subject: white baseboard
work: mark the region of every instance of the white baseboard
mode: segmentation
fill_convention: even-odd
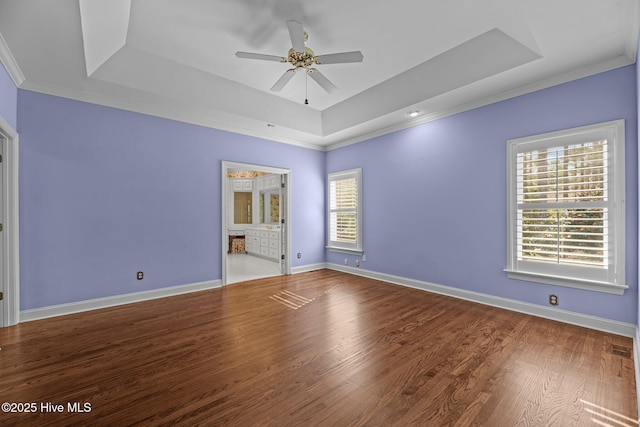
[[[328,268],[328,264],[323,262],[324,263],[311,264],[292,268],[292,274],[296,274]]]
[[[519,301],[451,287],[382,273],[375,272],[337,264],[328,263],[326,268],[366,277],[444,295],[531,315],[548,319],[633,338],[638,334],[636,325],[578,313]]]
[[[193,283],[186,285],[172,286],[167,288],[155,289],[133,293],[93,299],[26,310],[20,311],[20,322],[27,322],[59,316],[110,307],[161,298],[169,297],[182,294],[201,291],[208,289],[219,288],[222,284],[222,280],[213,280],[205,282]],[[305,265],[305,266],[292,268],[292,273],[300,273],[327,268],[327,263],[322,263]]]
[[[292,273],[296,274],[325,268],[370,278],[479,303],[544,318],[633,338],[639,344],[640,338],[636,325],[568,311],[475,292],[398,276],[330,263],[318,263],[292,268]],[[20,316],[20,322],[30,321],[102,308],[166,297],[213,288],[222,286],[220,280],[209,281],[133,293],[70,303],[21,311]],[[640,362],[640,350],[634,345],[635,358]],[[636,369],[640,369],[639,363],[635,363]]]
[[[20,322],[25,322],[82,312],[155,299],[220,287],[221,285],[221,280],[210,281],[176,286],[133,293],[81,301],[26,310],[20,312]],[[292,273],[295,274],[327,268],[327,263],[318,263],[292,268]]]
[[[220,280],[209,281],[163,288],[127,294],[106,297],[70,303],[20,311],[20,321],[24,322],[87,311],[144,301],[194,292],[215,288],[222,286]]]
[[[636,332],[634,336],[633,343],[633,352],[635,373],[636,383],[636,393],[638,404],[638,414],[640,414],[640,351],[638,346],[640,345],[640,331],[636,327]]]

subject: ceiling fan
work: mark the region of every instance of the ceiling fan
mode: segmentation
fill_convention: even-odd
[[[327,92],[332,93],[338,88],[313,66],[313,65],[359,62],[363,62],[363,54],[359,51],[343,52],[316,56],[312,50],[305,46],[308,36],[301,23],[294,20],[288,20],[287,24],[292,45],[286,57],[237,51],[235,55],[239,58],[273,61],[292,64],[293,68],[287,70],[271,88],[271,91],[281,91],[299,69],[303,70]]]

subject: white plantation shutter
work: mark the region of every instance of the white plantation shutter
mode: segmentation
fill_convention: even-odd
[[[328,185],[328,200],[329,204],[328,217],[329,241],[327,246],[331,249],[338,249],[360,251],[361,247],[361,169],[351,170],[329,174]]]
[[[608,148],[607,139],[585,143],[520,152],[517,155],[518,243],[518,259],[572,265],[581,265],[607,269],[609,252],[608,241]]]
[[[511,277],[619,293],[624,290],[624,132],[623,121],[618,121],[534,137],[509,141],[509,230],[508,271]]]

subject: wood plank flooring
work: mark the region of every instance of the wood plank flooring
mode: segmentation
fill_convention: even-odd
[[[379,425],[460,426],[637,426],[637,407],[631,339],[328,270],[250,281],[212,290],[27,323],[0,330],[0,402],[37,404],[34,413],[0,413],[0,425],[127,425],[334,426]]]

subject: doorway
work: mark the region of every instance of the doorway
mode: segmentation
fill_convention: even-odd
[[[19,259],[18,191],[18,133],[0,116],[0,250],[0,310],[0,327],[12,326],[18,323],[20,314]]]
[[[221,210],[221,234],[222,238],[221,275],[221,285],[259,278],[291,273],[290,245],[291,191],[291,170],[261,165],[222,161]]]

